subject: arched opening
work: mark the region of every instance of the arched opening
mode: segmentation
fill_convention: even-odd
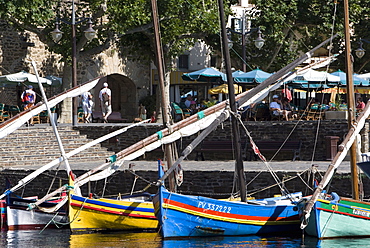
[[[108,83],[108,88],[110,88],[112,92],[112,112],[120,112],[122,117],[130,121],[134,119],[137,115],[137,90],[135,85],[132,80],[125,76],[118,74],[111,74],[101,79],[91,93],[93,94],[94,102],[95,102],[94,111],[101,111],[99,96],[99,92],[103,87],[103,83],[106,82]]]

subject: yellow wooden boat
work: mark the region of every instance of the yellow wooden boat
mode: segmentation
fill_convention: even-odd
[[[115,199],[105,198],[96,199],[92,198],[78,196],[74,194],[70,194],[70,205],[69,209],[70,227],[72,232],[83,231],[121,230],[155,230],[158,226],[158,222],[154,214],[154,209],[152,201],[152,195],[147,193],[143,193],[145,194],[133,195],[126,197],[120,197]]]

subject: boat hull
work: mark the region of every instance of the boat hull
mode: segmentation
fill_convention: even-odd
[[[71,195],[71,203],[70,211],[72,211],[70,227],[72,232],[85,231],[119,230],[144,230],[142,229],[151,230],[149,229],[156,230],[158,227],[158,222],[154,214],[154,210],[152,201],[135,201],[135,199],[129,198],[117,200],[118,199],[111,199],[105,198],[95,199],[83,197],[75,195]]]
[[[33,210],[27,210],[29,204],[33,203],[35,201],[19,198],[10,198],[7,203],[6,213],[8,229],[11,230],[27,230],[49,228],[58,228],[67,226],[66,223],[68,223],[68,217],[64,211],[49,213],[44,212],[37,209]],[[49,203],[45,203],[40,206],[43,207],[48,207],[55,206],[57,203]]]
[[[7,224],[6,209],[6,201],[4,200],[0,200],[0,227],[1,229],[5,229],[7,228]]]
[[[370,236],[370,204],[345,198],[342,198],[337,202],[319,199],[315,203],[308,221],[308,225],[305,229],[306,234],[316,237],[320,239],[340,237]]]
[[[203,236],[251,235],[272,233],[293,232],[299,232],[299,218],[298,207],[287,200],[278,205],[274,205],[271,200],[271,205],[267,205],[249,204],[236,201],[220,200],[205,197],[184,195],[169,192],[162,188],[153,200],[156,215],[160,223],[162,236],[165,238],[174,237]]]

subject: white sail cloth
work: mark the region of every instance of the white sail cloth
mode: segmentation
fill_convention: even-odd
[[[21,187],[25,185],[39,175],[47,170],[60,163],[64,161],[63,157],[58,157],[60,158],[55,159],[49,163],[41,167],[22,179],[18,182],[18,184],[11,188],[1,195],[0,194],[0,199],[4,198],[8,194],[17,190]],[[131,125],[127,127],[117,130],[116,131],[103,136],[84,145],[67,153],[65,157],[69,158],[81,152],[82,151],[95,145],[101,143],[101,142],[125,132],[129,129],[135,127],[151,120],[148,119]]]
[[[13,117],[0,125],[0,139],[5,137],[16,130],[20,127],[35,115],[36,115],[45,110],[46,110],[46,106],[43,102],[39,105],[37,105]],[[98,78],[78,86],[72,89],[62,93],[48,100],[48,104],[50,108],[56,105],[67,98],[76,97],[89,90],[96,86],[100,78]]]
[[[75,185],[81,186],[89,181],[95,181],[103,179],[113,174],[117,170],[118,170],[125,161],[129,161],[133,160],[147,152],[152,151],[163,145],[171,143],[183,137],[189,136],[194,134],[204,129],[210,125],[224,110],[220,110],[203,118],[176,131],[167,136],[164,137],[122,158],[121,158],[107,168],[100,172],[96,174],[90,175],[86,178],[80,181],[76,180]]]

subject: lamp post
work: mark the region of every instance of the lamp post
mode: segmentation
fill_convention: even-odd
[[[256,46],[259,50],[264,44],[264,40],[262,37],[262,32],[261,32],[259,27],[255,28],[251,28],[247,33],[246,30],[246,18],[244,10],[243,12],[242,19],[237,19],[241,22],[239,31],[234,30],[230,28],[229,30],[230,32],[238,34],[242,36],[242,44],[241,42],[242,50],[243,70],[245,73],[246,71],[246,46],[245,42],[246,36],[247,35],[253,32],[257,31],[258,36],[256,40],[254,40],[255,47]],[[230,49],[232,46],[232,40],[230,39],[228,45]]]
[[[359,49],[358,47],[355,51],[356,56],[361,59],[365,54],[366,50],[362,47],[363,43],[363,41],[367,43],[370,43],[370,41],[369,41],[365,39],[360,38],[358,43],[359,45]]]
[[[75,5],[74,0],[72,2],[72,15],[71,22],[69,22],[59,18],[57,18],[55,25],[55,29],[51,33],[52,38],[55,43],[58,43],[61,38],[63,33],[59,29],[59,21],[60,21],[66,24],[71,25],[71,29],[72,39],[71,38],[72,46],[72,87],[77,87],[77,62],[76,56],[77,58],[76,39],[76,30],[75,25],[81,23],[87,20],[88,28],[84,31],[86,39],[90,41],[95,38],[96,32],[92,27],[92,23],[91,18],[86,18],[84,17],[80,20],[76,22],[75,13]],[[74,127],[77,123],[77,98],[75,97],[72,102],[72,124]]]

